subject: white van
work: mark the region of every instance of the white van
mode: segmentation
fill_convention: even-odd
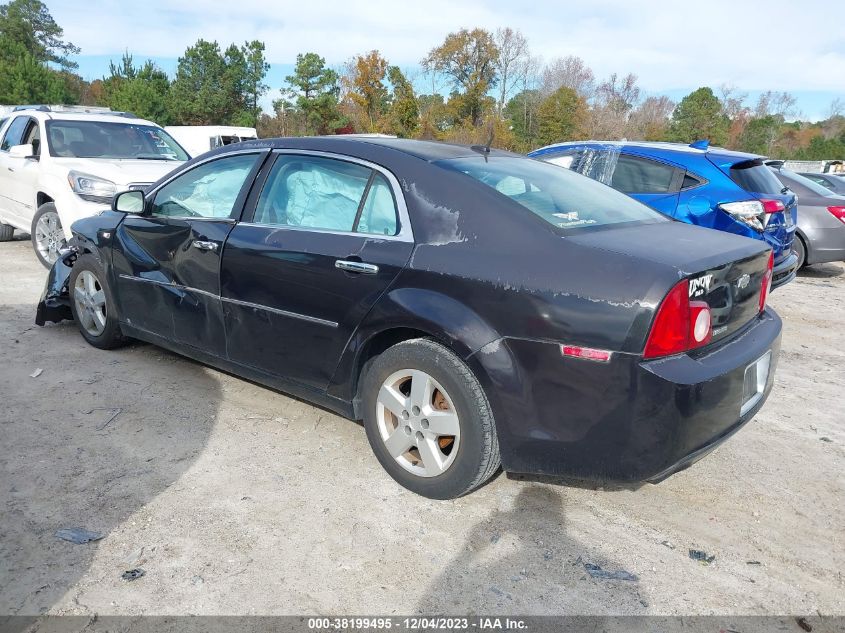
[[[194,157],[222,146],[249,140],[253,140],[257,138],[256,128],[227,126],[168,126],[164,129],[184,148]]]

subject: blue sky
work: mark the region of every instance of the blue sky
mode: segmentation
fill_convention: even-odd
[[[635,73],[645,94],[666,94],[676,100],[699,86],[730,84],[749,94],[749,102],[764,90],[788,91],[797,97],[802,118],[814,120],[827,117],[834,98],[845,99],[845,37],[841,29],[828,27],[818,19],[831,11],[827,1],[768,0],[764,2],[709,0],[698,5],[670,3],[657,0],[568,2],[561,0],[534,0],[529,3],[494,0],[431,0],[407,4],[392,0],[347,0],[342,3],[250,0],[197,0],[192,4],[158,0],[135,3],[113,0],[89,0],[82,11],[77,1],[46,0],[51,13],[65,30],[65,38],[83,48],[78,60],[82,76],[92,79],[106,75],[110,58],[117,60],[126,48],[140,61],[150,57],[169,73],[174,73],[179,55],[199,38],[215,39],[223,45],[255,39],[264,40],[272,67],[267,81],[272,90],[264,102],[269,105],[290,72],[297,53],[312,51],[324,56],[330,66],[339,67],[354,55],[374,49],[413,75],[418,71],[419,60],[450,31],[478,26],[490,29],[507,26],[521,30],[528,38],[532,53],[548,61],[571,54],[581,56],[600,79],[612,73]]]

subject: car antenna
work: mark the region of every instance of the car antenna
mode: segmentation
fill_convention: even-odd
[[[489,156],[491,146],[494,138],[494,130],[493,119],[490,117],[488,127],[488,137],[486,145],[482,146],[480,145],[476,145],[470,146],[472,150],[483,154],[486,161],[488,154]]]

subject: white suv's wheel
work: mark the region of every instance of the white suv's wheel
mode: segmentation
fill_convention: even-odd
[[[31,233],[31,238],[34,250],[39,260],[45,267],[50,268],[59,256],[59,251],[66,246],[66,241],[58,213],[54,204],[50,202],[44,204],[39,207],[33,219]]]
[[[370,444],[381,465],[401,485],[418,494],[435,499],[451,499],[467,493],[486,482],[499,468],[500,458],[493,414],[482,387],[468,366],[448,348],[432,340],[416,339],[397,344],[379,355],[367,369],[362,388],[365,427]]]

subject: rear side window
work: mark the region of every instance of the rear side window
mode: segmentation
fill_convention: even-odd
[[[383,175],[363,165],[340,160],[312,156],[280,155],[273,166],[258,201],[253,221],[259,224],[395,236],[398,227],[396,207],[391,186]]]
[[[21,144],[23,136],[25,132],[30,119],[26,116],[20,116],[13,119],[6,132],[0,145],[0,150],[8,152],[11,147]]]
[[[668,221],[665,217],[631,198],[601,183],[556,165],[532,159],[506,156],[483,157],[479,156],[438,161],[437,166],[462,173],[480,182],[532,212],[558,229],[567,230],[591,228],[623,223],[644,223]]]
[[[622,154],[618,159],[611,181],[611,187],[625,193],[669,193],[672,189],[672,184],[675,171],[674,167],[661,163]]]
[[[732,180],[745,191],[764,194],[779,194],[784,186],[772,172],[760,159],[755,159],[735,164],[732,166],[729,173]]]
[[[681,188],[683,190],[685,190],[693,188],[703,184],[704,181],[688,173],[687,172],[684,176]]]

